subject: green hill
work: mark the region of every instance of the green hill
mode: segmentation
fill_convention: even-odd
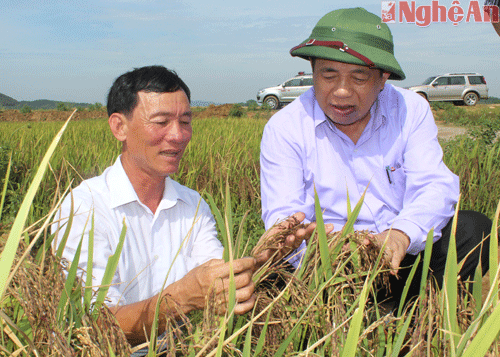
[[[49,100],[41,99],[43,100],[27,101],[18,101],[4,94],[0,93],[0,109],[20,109],[26,106],[33,110],[42,109],[57,109],[58,104],[62,103],[68,108],[74,108],[81,107],[86,108],[90,106],[94,106],[98,103],[92,104],[86,103],[64,102]],[[190,104],[194,107],[201,106],[199,107],[204,107],[217,103],[206,101],[199,101],[195,100]]]
[[[0,94],[0,107],[4,107],[7,109],[11,109],[15,108],[18,104],[18,101],[8,96],[1,93]]]
[[[92,104],[86,103],[65,102],[49,100],[44,99],[31,101],[18,101],[4,94],[0,93],[0,108],[11,109],[20,109],[26,106],[30,107],[32,110],[43,109],[57,109],[57,106],[61,103],[65,104],[68,108],[83,107],[87,107]]]

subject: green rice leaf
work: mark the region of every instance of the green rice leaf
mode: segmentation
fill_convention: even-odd
[[[221,357],[222,355],[223,348],[224,344],[224,338],[226,334],[226,322],[224,318],[221,318],[220,322],[219,331],[219,339],[216,353],[216,357]]]
[[[225,197],[226,201],[225,204],[225,226],[227,237],[228,243],[232,242],[233,224],[233,220],[232,207],[230,191],[229,183],[229,179],[227,179],[226,182],[226,190]],[[231,254],[233,253],[231,250]]]
[[[234,276],[234,259],[232,241],[233,222],[232,215],[231,199],[230,194],[229,185],[229,181],[227,178],[226,185],[226,192],[225,196],[226,200],[225,205],[225,223],[224,228],[226,232],[227,238],[227,247],[229,267],[230,269],[229,280],[229,287],[228,308],[227,312],[229,315],[226,327],[227,329],[227,334],[231,334],[232,332],[234,316],[234,310],[236,303],[235,296],[236,292]],[[224,336],[221,335],[220,338],[224,341]]]
[[[409,326],[412,321],[412,318],[415,310],[418,305],[418,304],[414,303],[412,308],[409,314],[410,315],[405,316],[405,321],[403,326],[402,329],[397,331],[398,338],[397,339],[393,347],[391,357],[396,357],[400,356],[400,352],[406,337]]]
[[[497,228],[499,223],[500,209],[500,201],[499,201],[493,221],[492,228],[490,236],[489,259],[489,265],[490,269],[494,268],[499,266],[498,261],[498,230]],[[494,279],[494,274],[490,274],[490,286],[495,288],[493,294],[498,297],[498,285]]]
[[[476,319],[478,317],[481,311],[482,297],[482,263],[480,258],[478,261],[478,265],[475,270],[473,286],[472,291],[473,298],[475,303],[475,307],[474,316]],[[491,271],[490,274],[494,275]]]
[[[481,327],[462,355],[462,357],[471,357],[486,356],[489,349],[493,342],[495,342],[498,337],[500,330],[500,323],[497,322],[500,320],[500,305],[496,305],[496,306],[492,313]]]
[[[56,252],[56,256],[61,259],[64,250],[66,246],[69,235],[71,230],[74,214],[74,201],[72,193],[70,199],[70,203],[71,201],[70,207],[70,211],[68,219],[66,223],[66,226],[65,231],[62,238],[60,242],[58,242],[58,248]]]
[[[3,296],[10,280],[9,275],[20,240],[23,233],[25,223],[30,212],[32,203],[36,193],[41,183],[46,170],[49,164],[49,161],[57,146],[69,122],[76,111],[76,109],[67,120],[53,140],[49,148],[45,154],[25,197],[24,198],[11,229],[5,245],[0,257],[0,301]]]
[[[88,251],[87,266],[85,286],[84,299],[84,303],[86,307],[90,307],[93,292],[92,289],[93,258],[94,250],[93,251],[94,245],[94,230],[95,226],[94,215],[94,210],[92,210],[91,222],[91,226],[89,231],[88,242]]]
[[[217,206],[212,196],[208,193],[206,193],[207,198],[213,214],[216,220],[217,226],[219,231],[221,235],[221,240],[224,247],[223,258],[226,263],[229,259],[228,243],[228,239],[227,232],[225,222],[220,211]]]
[[[64,324],[66,317],[66,306],[71,295],[71,291],[74,285],[76,278],[79,260],[80,258],[83,239],[83,235],[82,235],[74,256],[74,258],[70,265],[70,266],[64,287],[58,306],[57,312],[58,320],[61,326]]]
[[[32,340],[28,334],[31,334],[31,330],[29,329],[22,328],[18,327],[19,323],[17,324],[13,321],[11,319],[8,315],[7,316],[1,308],[0,311],[0,321],[3,320],[9,326],[18,333],[19,333],[29,346],[36,356],[40,356]],[[20,347],[21,347],[21,343],[16,335],[15,334],[12,338],[17,340],[16,343]],[[3,322],[1,326],[2,328],[2,332],[4,328],[4,326]],[[6,345],[3,342],[2,346]]]
[[[452,230],[450,235],[450,239],[445,269],[443,286],[444,288],[444,320],[449,333],[450,335],[451,349],[454,350],[459,341],[460,330],[457,318],[457,306],[458,284],[457,280],[458,274],[458,267],[456,247],[456,232],[458,216],[458,211],[459,203],[457,203],[455,215],[452,222]]]
[[[108,349],[109,357],[116,357],[116,356],[109,341],[108,342]]]
[[[95,303],[98,308],[103,302],[106,296],[115,273],[122,250],[126,234],[127,229],[125,219],[123,221],[123,226],[115,252],[109,257],[108,262],[106,266],[103,278],[100,285]],[[97,308],[93,311],[98,313],[99,309]]]
[[[351,215],[352,211],[350,198],[347,184],[346,182],[347,201],[347,217],[349,217]]]
[[[422,275],[421,279],[419,296],[421,301],[424,299],[426,286],[427,286],[427,282],[428,274],[432,252],[433,245],[434,229],[431,229],[427,236],[425,248],[424,253],[424,259],[422,269]]]
[[[364,315],[364,310],[367,299],[367,295],[371,284],[371,279],[366,278],[363,288],[359,297],[359,305],[353,313],[351,322],[345,344],[341,354],[344,357],[353,357],[356,355],[357,347],[363,319]]]
[[[313,247],[311,246],[312,244],[312,239],[310,239],[307,243],[307,247],[303,256],[302,261],[304,262],[308,261],[309,257],[312,253]],[[298,271],[297,276],[298,279],[302,279],[305,272],[306,266],[306,264],[301,264]],[[314,237],[317,233],[317,227],[316,227],[313,232],[311,236],[312,237]],[[333,258],[337,257],[335,256],[337,255],[332,255]],[[310,287],[313,288],[315,287]]]
[[[248,327],[246,332],[244,344],[242,353],[242,357],[251,357],[251,348],[252,336],[253,322],[252,322],[249,327]],[[251,321],[253,321],[254,316],[254,310],[252,313],[252,317]]]
[[[246,220],[250,211],[246,211],[241,220],[238,229],[234,250],[235,257],[236,259],[244,257],[246,253],[251,240],[247,239],[244,247],[242,247],[242,243],[245,238],[244,235],[245,231],[244,230],[244,225],[246,222]]]
[[[354,225],[363,204],[365,195],[367,191],[368,186],[367,186],[360,199],[356,205],[353,212],[349,215],[348,219],[341,232],[341,236],[344,237],[348,234],[354,232]]]
[[[0,201],[0,222],[2,216],[3,208],[5,200],[6,194],[7,189],[10,176],[11,167],[12,163],[12,150],[9,157],[8,167],[7,165],[7,167],[5,179],[1,196]]]
[[[410,285],[413,280],[416,271],[420,262],[421,257],[422,256],[418,255],[414,263],[406,281],[401,297],[399,306],[398,311],[396,316],[401,316],[403,309],[405,305],[406,299]]]
[[[268,328],[271,311],[270,309],[267,315],[266,320],[263,327],[260,335],[254,352],[254,356],[259,356],[263,349],[266,337],[267,329]]]
[[[316,189],[314,189],[315,195],[315,204],[316,224],[317,222],[316,231],[318,236],[318,240],[321,260],[322,269],[327,281],[332,275],[332,267],[330,259],[330,252],[327,239],[325,227],[324,223],[320,204]]]
[[[235,295],[236,293],[235,283],[234,270],[234,263],[231,246],[230,247],[230,258],[229,265],[230,269],[229,284],[229,291],[228,304],[227,313],[229,313],[227,324],[227,332],[229,335],[232,333],[233,325],[234,314],[234,310],[236,303]]]

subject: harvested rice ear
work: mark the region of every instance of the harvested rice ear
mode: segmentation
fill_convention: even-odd
[[[274,252],[273,257],[277,255],[279,251],[283,249],[285,246],[286,239],[291,235],[295,235],[298,230],[306,228],[309,224],[302,224],[295,217],[291,216],[285,220],[277,223],[270,228],[266,231],[252,251],[251,255],[257,259],[262,254],[267,250],[273,250]]]
[[[372,284],[375,291],[389,291],[390,267],[383,257],[379,262],[380,248],[373,244],[368,246],[363,244],[364,239],[371,239],[368,231],[358,231],[343,237],[340,232],[327,233],[327,243],[331,253],[330,268],[333,278],[325,281],[324,269],[317,234],[309,239],[308,252],[305,256],[300,273],[285,262],[263,266],[255,281],[257,301],[254,314],[266,311],[256,322],[252,331],[256,340],[260,335],[267,318],[269,318],[266,334],[266,350],[272,352],[278,349],[284,338],[290,334],[295,325],[292,321],[295,316],[303,316],[304,323],[314,326],[321,324],[332,330],[346,322],[346,316],[361,293],[366,279],[374,271],[379,271]],[[370,322],[376,315],[376,300],[371,294],[366,303],[365,319]],[[299,227],[294,228],[273,237],[274,241],[281,242],[290,234],[294,234]],[[383,323],[393,323],[396,319],[390,314]]]

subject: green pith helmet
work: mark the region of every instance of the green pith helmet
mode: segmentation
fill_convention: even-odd
[[[300,57],[308,60],[312,58],[319,58],[347,63],[369,66],[373,68],[378,68],[391,73],[389,79],[404,80],[405,75],[394,56],[392,35],[388,26],[377,16],[359,7],[357,8],[335,10],[322,17],[315,26],[310,36],[303,42],[290,50],[291,55]]]

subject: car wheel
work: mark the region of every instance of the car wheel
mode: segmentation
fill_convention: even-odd
[[[478,102],[478,98],[477,94],[473,92],[468,92],[464,97],[464,103],[468,106],[474,106]]]
[[[425,93],[420,92],[416,93],[418,94],[426,100],[427,100],[427,97]]]
[[[279,105],[279,101],[277,97],[273,96],[269,96],[264,99],[264,103],[266,103],[270,108],[271,109],[278,109]]]

